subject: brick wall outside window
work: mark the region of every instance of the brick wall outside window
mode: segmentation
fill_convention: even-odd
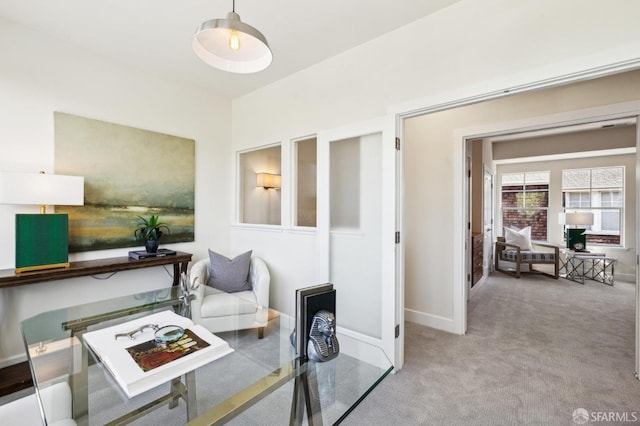
[[[531,236],[532,240],[543,241],[547,240],[548,203],[549,201],[548,190],[549,184],[536,184],[534,185],[506,185],[502,186],[502,221],[503,227],[507,227],[521,229],[527,226],[531,226]]]

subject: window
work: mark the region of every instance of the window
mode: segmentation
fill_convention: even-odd
[[[239,192],[239,222],[249,224],[272,225],[281,225],[281,148],[280,145],[239,153],[239,175],[240,181]]]
[[[316,227],[316,200],[317,196],[316,192],[317,172],[317,139],[314,137],[309,139],[299,140],[294,142],[294,150],[296,170],[296,182],[294,226]]]
[[[503,227],[507,227],[521,229],[527,226],[531,226],[531,235],[533,240],[542,241],[547,241],[548,225],[549,185],[549,171],[531,172],[509,173],[501,175],[501,199],[502,221]]]
[[[621,229],[623,209],[624,166],[599,168],[563,170],[562,174],[563,206],[565,211],[586,212],[592,212],[594,216],[594,222],[592,226],[587,225],[583,226],[587,229],[587,243],[621,245]]]

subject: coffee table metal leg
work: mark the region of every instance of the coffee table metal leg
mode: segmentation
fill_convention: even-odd
[[[187,417],[189,421],[197,416],[196,380],[195,375],[195,371],[191,371],[185,374],[185,382],[183,383],[180,377],[174,378],[171,382],[170,396],[172,397],[169,403],[169,408],[172,409],[178,406],[179,399],[183,398],[185,402],[187,410]]]
[[[571,257],[567,259],[566,266],[567,273],[566,278],[576,282],[585,285],[584,264],[583,260],[575,257]]]
[[[197,417],[198,413],[197,407],[196,388],[196,380],[195,371],[191,371],[185,374],[186,388],[186,392],[185,399],[187,407],[187,417],[189,421]]]
[[[88,416],[88,372],[89,356],[87,347],[85,345],[81,345],[80,362],[81,364],[80,371],[71,374],[69,382],[72,394],[72,417],[78,424],[82,424],[82,420]],[[75,337],[82,342],[82,336],[86,329],[85,327],[84,329],[73,330],[71,334],[71,338]]]
[[[592,279],[599,282],[612,286],[614,285],[614,270],[615,260],[610,258],[604,258],[600,259],[593,259],[593,267],[592,269],[593,273]]]
[[[182,390],[182,384],[181,379],[182,378],[178,377],[171,380],[170,393],[172,398],[168,405],[170,409],[172,409],[178,406],[179,400]]]

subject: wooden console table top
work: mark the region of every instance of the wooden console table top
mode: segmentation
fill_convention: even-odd
[[[24,285],[49,281],[123,271],[166,265],[173,265],[174,271],[174,276],[173,285],[178,285],[181,272],[186,272],[188,264],[191,260],[192,254],[179,251],[174,255],[142,259],[132,259],[126,256],[83,261],[71,262],[69,268],[62,268],[38,271],[27,272],[16,275],[14,269],[8,269],[0,270],[0,288]]]

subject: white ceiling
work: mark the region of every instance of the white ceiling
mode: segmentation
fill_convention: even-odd
[[[253,26],[263,33],[269,42],[274,58],[271,67],[259,73],[244,75],[232,74],[214,69],[201,62],[191,50],[191,38],[196,28],[201,22],[216,18],[224,18],[232,8],[232,0],[0,0],[0,16],[53,37],[81,46],[104,56],[143,70],[189,81],[211,89],[220,95],[233,98],[252,91],[437,11],[460,0],[237,0],[234,8],[244,22]]]

